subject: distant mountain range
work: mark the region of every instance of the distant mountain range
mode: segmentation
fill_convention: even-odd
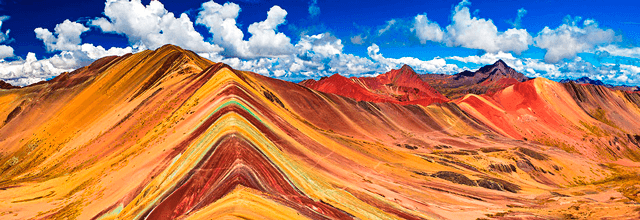
[[[571,82],[579,84],[584,84],[599,85],[616,90],[619,90],[631,92],[635,92],[640,91],[640,87],[636,86],[616,85],[604,84],[602,81],[598,80],[593,80],[588,77],[585,76],[574,80],[569,79],[565,79],[560,81],[562,83],[569,83]]]
[[[469,71],[464,71],[460,73],[452,75],[438,74],[422,74],[420,78],[451,99],[459,98],[467,94],[477,94],[492,93],[519,82],[523,82],[529,80],[529,78],[510,67],[503,60],[497,60],[494,64],[485,66],[473,72]]]
[[[386,102],[406,104],[418,104],[428,105],[435,102],[442,103],[450,100],[433,88],[428,83],[424,82],[408,64],[399,69],[393,70],[375,77],[355,77],[347,78],[336,73],[330,77],[324,77],[317,81],[312,79],[302,81],[299,84],[316,90],[345,96],[353,98],[359,101]]]
[[[316,90],[350,97],[360,101],[387,102],[406,104],[419,103],[424,104],[439,103],[463,97],[468,94],[492,94],[514,84],[532,79],[510,67],[503,60],[498,60],[494,64],[485,66],[473,72],[467,70],[454,75],[438,74],[417,74],[409,65],[404,65],[399,69],[392,70],[376,77],[346,77],[336,74],[329,77],[324,77],[317,81],[312,79],[304,80],[300,84]],[[561,83],[568,83],[572,82],[582,84],[600,85],[611,89],[631,92],[640,91],[640,87],[624,86],[614,86],[605,84],[598,80],[592,80],[586,76],[575,80],[562,80]]]
[[[585,76],[574,80],[569,79],[565,79],[560,81],[562,83],[574,82],[580,84],[584,84],[601,85],[605,85],[602,81],[598,80],[593,80],[588,77]]]

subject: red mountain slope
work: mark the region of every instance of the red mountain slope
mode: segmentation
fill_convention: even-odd
[[[375,77],[355,77],[347,78],[336,74],[327,78],[323,78],[318,81],[311,79],[300,82],[301,85],[326,93],[330,93],[352,98],[359,101],[386,102],[404,104],[415,104],[428,105],[434,103],[448,102],[447,98],[421,79],[419,75],[408,65],[404,65],[402,68],[393,70]]]

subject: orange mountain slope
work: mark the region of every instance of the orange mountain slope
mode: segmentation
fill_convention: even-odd
[[[391,72],[380,78],[335,78],[328,82],[353,82],[352,91],[385,101],[370,102],[322,92],[297,84],[233,69],[223,63],[214,63],[174,46],[168,45],[155,50],[117,57],[103,58],[88,66],[46,82],[22,88],[0,89],[0,119],[4,119],[0,129],[0,219],[210,219],[233,218],[256,219],[451,219],[510,218],[548,219],[569,217],[582,218],[638,218],[638,184],[638,128],[621,120],[633,120],[638,108],[635,95],[612,92],[626,106],[615,109],[629,112],[617,119],[612,104],[579,102],[563,84],[537,79],[513,85],[492,95],[469,95],[454,102],[448,102],[423,84],[416,84],[401,71]],[[604,110],[605,122],[582,108],[595,105]],[[440,99],[432,105],[412,105],[407,103],[425,98]],[[612,145],[600,146],[610,139]]]

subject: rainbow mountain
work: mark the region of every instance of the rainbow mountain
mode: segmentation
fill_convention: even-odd
[[[329,77],[328,93],[311,85],[313,81],[297,84],[231,68],[224,63],[215,63],[175,46],[167,45],[156,50],[103,58],[90,65],[47,81],[21,88],[5,86],[0,91],[0,219],[413,219],[538,219],[593,218],[627,219],[639,217],[640,187],[640,94],[591,84],[560,83],[541,78],[509,80],[496,79],[482,92],[447,97],[424,77],[414,75],[408,66],[373,79]],[[346,88],[368,95],[352,97],[347,94],[333,94]]]

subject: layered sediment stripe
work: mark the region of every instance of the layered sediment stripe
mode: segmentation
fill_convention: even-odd
[[[253,123],[260,123],[263,129],[274,128],[272,124],[263,120],[264,116],[255,112],[255,109],[233,94],[222,95],[229,91],[247,90],[251,90],[238,76],[229,69],[221,69],[190,98],[200,100],[204,108],[209,108],[209,116],[204,119],[202,123],[192,130],[192,134],[206,127],[206,131],[196,136],[186,148],[180,151],[170,166],[152,180],[133,201],[123,209],[118,218],[144,218],[148,212],[151,216],[156,216],[156,207],[171,203],[174,193],[182,189],[183,184],[188,183],[195,172],[212,157],[218,157],[216,152],[226,152],[215,149],[231,146],[249,146],[265,157],[263,161],[271,161],[273,165],[272,172],[264,174],[265,170],[255,169],[249,177],[264,176],[280,176],[281,180],[278,184],[288,184],[289,192],[282,195],[294,195],[287,199],[287,197],[276,199],[290,207],[296,207],[299,212],[312,217],[319,215],[334,218],[347,217],[351,214],[360,218],[394,218],[340,190],[336,190],[334,185],[327,181],[327,177],[314,172],[312,167],[308,167],[289,157],[280,150],[283,146],[274,144],[264,133],[272,133],[257,128]],[[269,182],[261,179],[248,181],[246,174],[241,171],[235,178],[244,180],[229,183],[225,190],[230,191],[237,185],[244,185],[256,189],[285,189],[284,185],[274,185],[255,184],[255,181]],[[236,143],[247,143],[242,145],[235,145],[221,144],[220,139],[232,135],[243,141]],[[181,206],[184,212],[205,205],[196,205],[192,202],[184,203],[191,205]],[[207,197],[210,201],[203,204],[208,204],[220,198],[227,193],[223,189],[223,194],[216,197]],[[307,201],[301,206],[296,199]],[[174,217],[183,214],[178,212],[169,215]],[[284,137],[286,143],[292,141],[289,137]],[[250,163],[249,167],[262,166]],[[239,157],[240,162],[246,159]],[[167,217],[163,213],[158,216]],[[231,169],[231,173],[237,173]],[[234,152],[232,147],[229,151]]]

